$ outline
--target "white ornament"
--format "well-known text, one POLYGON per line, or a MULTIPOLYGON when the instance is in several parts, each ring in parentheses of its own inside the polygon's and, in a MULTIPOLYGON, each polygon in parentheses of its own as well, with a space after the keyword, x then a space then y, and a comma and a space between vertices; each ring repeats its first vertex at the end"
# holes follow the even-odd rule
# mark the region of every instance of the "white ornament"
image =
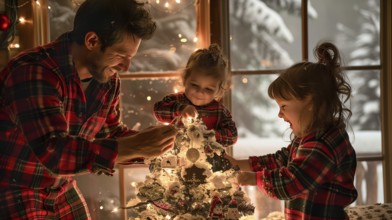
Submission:
POLYGON ((195 148, 192 148, 188 149, 188 150, 186 154, 187 159, 191 161, 193 163, 194 163, 198 160, 200 156, 200 152, 196 149, 195 148))
POLYGON ((177 165, 177 156, 173 155, 169 155, 171 156, 166 156, 162 158, 161 163, 161 167, 164 168, 175 168, 177 165))

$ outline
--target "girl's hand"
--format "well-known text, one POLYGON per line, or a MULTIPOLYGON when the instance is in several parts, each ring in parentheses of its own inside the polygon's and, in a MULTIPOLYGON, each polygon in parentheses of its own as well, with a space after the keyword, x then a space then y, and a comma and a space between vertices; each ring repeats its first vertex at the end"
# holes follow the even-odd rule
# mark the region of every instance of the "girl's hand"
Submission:
POLYGON ((234 158, 226 153, 224 154, 224 158, 225 158, 229 161, 232 166, 233 167, 237 167, 241 170, 244 171, 251 171, 251 167, 250 167, 248 159, 238 160, 234 158))
POLYGON ((239 185, 248 185, 253 186, 257 185, 256 174, 255 172, 246 172, 242 171, 238 173, 237 177, 237 181, 239 185))
POLYGON ((187 118, 196 118, 198 116, 198 112, 194 106, 192 105, 188 105, 182 110, 181 114, 182 112, 182 117, 187 118))
POLYGON ((232 166, 233 167, 238 166, 238 160, 237 160, 231 156, 226 153, 224 153, 223 157, 224 155, 224 159, 225 158, 229 161, 232 166))

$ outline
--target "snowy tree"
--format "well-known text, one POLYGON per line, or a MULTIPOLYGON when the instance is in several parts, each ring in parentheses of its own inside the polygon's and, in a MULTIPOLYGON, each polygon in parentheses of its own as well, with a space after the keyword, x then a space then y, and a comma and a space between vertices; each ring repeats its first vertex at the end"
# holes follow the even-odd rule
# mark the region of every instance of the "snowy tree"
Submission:
MULTIPOLYGON (((356 31, 339 23, 338 27, 342 34, 338 36, 348 47, 352 48, 348 65, 352 66, 361 65, 380 65, 380 10, 379 1, 367 0, 365 7, 355 7, 360 16, 358 21, 361 28, 356 31)), ((350 123, 355 131, 370 130, 380 131, 381 127, 380 102, 380 75, 379 71, 373 70, 360 70, 362 71, 349 72, 349 77, 353 92, 352 96, 351 107, 353 114, 350 123)), ((378 202, 378 182, 380 179, 377 175, 377 167, 378 163, 373 161, 365 161, 357 163, 356 180, 356 186, 359 191, 358 197, 356 201, 356 205, 369 204, 373 204, 378 202), (366 189, 364 192, 362 188, 366 189)))
MULTIPOLYGON (((231 65, 233 70, 245 70, 280 69, 288 67, 293 64, 293 61, 288 53, 281 45, 282 42, 293 43, 293 35, 290 30, 286 25, 280 14, 284 12, 291 16, 299 17, 301 14, 301 0, 240 0, 238 1, 230 1, 230 30, 234 30, 231 36, 230 47, 231 65)), ((263 137, 268 136, 276 136, 281 137, 283 132, 281 128, 275 126, 276 118, 264 113, 269 112, 274 112, 275 105, 267 95, 266 90, 276 75, 265 75, 261 76, 245 76, 234 81, 233 94, 233 106, 249 106, 242 108, 237 108, 233 110, 234 118, 241 118, 237 122, 241 136, 248 136, 252 134, 263 137)), ((308 0, 308 16, 312 19, 317 18, 317 13, 308 0)))

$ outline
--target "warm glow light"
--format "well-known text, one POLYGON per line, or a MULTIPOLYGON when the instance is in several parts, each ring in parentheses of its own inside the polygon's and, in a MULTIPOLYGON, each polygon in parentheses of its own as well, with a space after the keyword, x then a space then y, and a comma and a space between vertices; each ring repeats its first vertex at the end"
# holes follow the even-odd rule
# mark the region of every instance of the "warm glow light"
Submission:
POLYGON ((167 214, 166 219, 170 219, 172 218, 168 215, 167 214))
POLYGON ((27 21, 24 17, 20 17, 19 20, 20 23, 23 24, 27 22, 27 21))
POLYGON ((196 36, 193 40, 194 43, 198 42, 198 38, 196 36))
POLYGON ((178 93, 180 91, 176 88, 174 88, 174 93, 178 93))
POLYGON ((160 1, 158 0, 155 1, 157 2, 155 3, 160 4, 160 1))
POLYGON ((51 6, 48 6, 48 10, 51 10, 51 6))
POLYGON ((100 206, 100 209, 103 210, 103 206, 100 206))
POLYGON ((9 48, 15 49, 20 48, 20 44, 16 43, 12 44, 11 45, 10 43, 9 48))
POLYGON ((165 4, 166 9, 167 8, 169 8, 169 3, 167 1, 165 4))
POLYGON ((112 210, 112 214, 114 212, 118 212, 118 208, 116 207, 112 210))
POLYGON ((131 185, 132 187, 136 187, 137 185, 137 183, 136 182, 132 182, 131 185))
POLYGON ((185 38, 181 38, 180 42, 185 43, 187 42, 187 39, 185 38))
POLYGON ((35 0, 35 3, 39 6, 40 6, 40 2, 37 0, 35 0))
POLYGON ((176 3, 179 4, 181 3, 181 0, 176 0, 176 3))
POLYGON ((151 101, 152 97, 151 99, 151 96, 147 96, 147 101, 151 101))
POLYGON ((247 84, 248 82, 248 78, 244 77, 243 79, 242 77, 242 82, 243 84, 247 84))
POLYGON ((181 38, 182 38, 182 34, 178 34, 178 37, 181 38))
POLYGON ((176 52, 176 48, 174 47, 172 47, 168 50, 171 52, 176 52))

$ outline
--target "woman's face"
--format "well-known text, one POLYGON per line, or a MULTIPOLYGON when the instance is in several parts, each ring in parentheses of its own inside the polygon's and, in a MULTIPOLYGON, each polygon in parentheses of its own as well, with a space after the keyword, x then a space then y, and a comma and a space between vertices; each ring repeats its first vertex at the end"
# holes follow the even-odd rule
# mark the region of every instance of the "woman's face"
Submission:
POLYGON ((216 96, 216 95, 219 90, 219 86, 220 82, 219 80, 205 74, 197 72, 192 72, 188 78, 185 82, 185 94, 188 99, 196 106, 200 106, 208 104, 212 101, 213 101, 216 96))
POLYGON ((311 104, 311 97, 307 97, 306 99, 300 100, 294 98, 290 100, 286 100, 278 98, 275 98, 280 110, 279 109, 278 117, 282 118, 285 122, 289 123, 291 128, 294 135, 298 137, 303 137, 308 133, 307 129, 309 124, 311 120, 311 113, 312 109, 311 104))

